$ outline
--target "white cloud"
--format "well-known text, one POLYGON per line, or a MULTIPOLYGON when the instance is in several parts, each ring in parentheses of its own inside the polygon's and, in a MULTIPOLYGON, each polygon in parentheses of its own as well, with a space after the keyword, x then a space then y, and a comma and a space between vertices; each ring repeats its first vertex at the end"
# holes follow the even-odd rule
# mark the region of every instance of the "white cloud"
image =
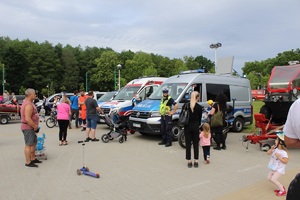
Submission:
POLYGON ((12 39, 18 38, 42 42, 46 40, 54 44, 57 43, 86 46, 110 47, 117 51, 128 50, 150 52, 164 56, 181 58, 185 55, 197 56, 202 55, 214 61, 214 51, 208 47, 213 43, 220 42, 224 45, 216 51, 219 57, 235 56, 234 68, 240 71, 245 62, 265 59, 276 56, 278 53, 300 47, 299 36, 300 29, 298 25, 300 1, 296 0, 283 1, 279 0, 254 0, 250 1, 242 0, 213 0, 209 1, 203 0, 187 0, 183 1, 163 0, 144 1, 136 0, 114 0, 108 1, 98 0, 1 0, 0 5, 0 16, 1 36, 8 36, 12 39))

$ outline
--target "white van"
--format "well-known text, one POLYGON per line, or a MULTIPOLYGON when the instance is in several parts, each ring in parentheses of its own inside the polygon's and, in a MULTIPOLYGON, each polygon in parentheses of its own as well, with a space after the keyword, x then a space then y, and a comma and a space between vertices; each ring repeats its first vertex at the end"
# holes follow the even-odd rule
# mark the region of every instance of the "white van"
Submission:
POLYGON ((177 138, 180 130, 178 123, 178 119, 183 103, 189 101, 190 95, 192 91, 199 91, 201 98, 199 104, 205 108, 207 108, 207 100, 214 100, 218 94, 223 93, 227 96, 228 100, 230 100, 226 103, 232 106, 235 98, 234 113, 233 131, 238 132, 242 131, 244 125, 248 125, 252 124, 252 113, 253 115, 252 99, 250 83, 248 79, 228 75, 200 73, 196 70, 190 70, 177 75, 173 76, 168 79, 150 96, 148 100, 142 102, 133 108, 129 121, 129 127, 134 130, 138 131, 142 134, 160 134, 160 120, 159 107, 162 96, 162 90, 166 87, 169 91, 169 95, 179 104, 177 111, 173 116, 173 125, 172 133, 174 138, 177 138))
POLYGON ((118 109, 118 112, 120 116, 127 116, 131 114, 132 107, 132 100, 134 96, 134 94, 138 94, 141 99, 144 100, 150 96, 167 78, 159 77, 142 77, 142 78, 131 80, 127 85, 122 88, 114 98, 114 99, 102 105, 101 108, 105 114, 109 113, 111 109, 118 109))

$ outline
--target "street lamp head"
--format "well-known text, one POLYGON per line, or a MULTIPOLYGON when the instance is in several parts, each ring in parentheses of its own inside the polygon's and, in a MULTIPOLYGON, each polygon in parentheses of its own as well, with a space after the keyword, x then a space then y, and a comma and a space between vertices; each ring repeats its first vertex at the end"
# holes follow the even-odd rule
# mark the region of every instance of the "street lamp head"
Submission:
POLYGON ((122 66, 121 64, 118 64, 117 67, 119 70, 123 67, 122 66))
POLYGON ((223 46, 222 45, 221 43, 217 43, 215 44, 211 44, 210 47, 212 49, 216 49, 223 46))

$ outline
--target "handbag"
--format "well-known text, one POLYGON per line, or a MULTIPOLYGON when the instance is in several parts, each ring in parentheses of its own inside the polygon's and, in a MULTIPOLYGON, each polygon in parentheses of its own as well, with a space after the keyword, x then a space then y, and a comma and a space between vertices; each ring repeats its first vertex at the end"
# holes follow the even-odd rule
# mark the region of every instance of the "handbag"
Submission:
POLYGON ((212 128, 217 127, 223 126, 223 114, 219 107, 219 104, 218 106, 218 112, 214 113, 214 114, 211 118, 211 126, 212 128))
POLYGON ((186 105, 185 103, 181 113, 180 114, 178 122, 179 122, 179 125, 184 126, 188 124, 189 122, 189 114, 190 116, 189 109, 189 103, 186 103, 186 105))

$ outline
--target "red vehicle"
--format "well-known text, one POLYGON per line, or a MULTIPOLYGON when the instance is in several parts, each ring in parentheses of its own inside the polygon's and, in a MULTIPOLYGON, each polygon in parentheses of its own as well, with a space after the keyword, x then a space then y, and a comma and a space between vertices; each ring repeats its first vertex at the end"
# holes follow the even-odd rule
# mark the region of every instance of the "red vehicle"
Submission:
POLYGON ((265 114, 266 119, 272 119, 271 123, 284 124, 287 117, 288 111, 293 102, 299 98, 300 98, 300 64, 293 64, 295 65, 279 66, 275 66, 272 70, 272 72, 267 85, 266 96, 264 100, 265 105, 262 106, 260 113, 265 114))
POLYGON ((16 119, 18 118, 19 120, 20 116, 20 112, 21 104, 15 104, 10 101, 0 104, 0 120, 1 124, 5 124, 9 122, 8 121, 14 118, 16 119))
POLYGON ((265 98, 265 90, 252 90, 252 99, 253 101, 258 100, 264 100, 265 98))

